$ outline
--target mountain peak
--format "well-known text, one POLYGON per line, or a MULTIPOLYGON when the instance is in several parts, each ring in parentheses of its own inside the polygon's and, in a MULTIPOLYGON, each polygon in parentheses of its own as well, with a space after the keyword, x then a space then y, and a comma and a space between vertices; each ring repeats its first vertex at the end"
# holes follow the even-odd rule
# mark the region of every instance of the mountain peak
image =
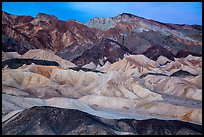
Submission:
POLYGON ((113 18, 116 19, 122 20, 125 19, 125 20, 128 19, 135 19, 133 20, 138 19, 146 19, 141 17, 140 17, 130 13, 121 13, 123 14, 119 14, 115 17, 113 18))
POLYGON ((117 15, 120 16, 124 16, 133 17, 137 17, 135 15, 128 13, 124 13, 117 15))
POLYGON ((53 23, 59 20, 58 19, 56 16, 42 13, 38 13, 36 17, 35 16, 35 21, 38 21, 36 22, 40 21, 44 21, 48 23, 53 23))
POLYGON ((17 17, 17 16, 4 11, 2 11, 2 18, 4 19, 6 17, 13 17, 13 18, 17 17))
POLYGON ((56 16, 42 13, 38 13, 36 17, 36 18, 43 19, 57 19, 58 21, 58 18, 56 16))

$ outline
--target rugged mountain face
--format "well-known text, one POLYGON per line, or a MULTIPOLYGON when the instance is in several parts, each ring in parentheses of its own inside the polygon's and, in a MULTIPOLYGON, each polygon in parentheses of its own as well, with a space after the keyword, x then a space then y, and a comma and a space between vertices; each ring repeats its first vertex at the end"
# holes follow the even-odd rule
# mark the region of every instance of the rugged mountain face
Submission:
POLYGON ((67 47, 72 45, 73 44, 81 44, 95 41, 96 37, 94 33, 91 29, 84 25, 75 21, 67 21, 67 22, 59 20, 55 17, 53 16, 40 13, 35 17, 37 18, 23 17, 19 16, 19 17, 8 14, 4 12, 3 13, 3 17, 2 21, 3 27, 2 26, 3 47, 3 51, 16 51, 22 54, 29 50, 33 48, 50 49, 56 52, 62 50, 67 47), (14 45, 18 45, 19 49, 19 50, 12 47, 17 47, 14 45), (23 48, 24 46, 25 48, 20 50, 20 48, 23 48))
POLYGON ((98 65, 103 66, 107 60, 108 61, 111 63, 113 63, 117 61, 118 60, 123 58, 124 54, 132 54, 132 51, 128 49, 128 48, 117 42, 113 40, 109 39, 102 39, 102 41, 98 44, 94 46, 88 50, 84 51, 82 55, 73 59, 72 62, 73 62, 78 65, 83 66, 81 65, 87 64, 91 62, 92 62, 96 65, 98 65))
POLYGON ((16 16, 3 12, 2 15, 2 50, 8 52, 13 52, 15 51, 23 55, 27 50, 39 48, 51 50, 64 59, 71 61, 73 60, 77 65, 84 65, 93 61, 97 66, 99 64, 99 60, 103 60, 104 55, 109 62, 114 62, 126 54, 127 49, 132 52, 132 54, 144 54, 154 60, 155 60, 161 55, 165 56, 173 61, 173 57, 185 57, 190 54, 200 56, 202 55, 202 27, 198 25, 187 25, 167 24, 139 17, 128 13, 124 13, 112 18, 95 18, 84 24, 78 22, 73 20, 67 21, 60 21, 57 17, 40 13, 35 18, 28 16, 16 16), (98 55, 90 55, 91 52, 96 53, 100 48, 108 46, 112 50, 119 50, 110 43, 114 43, 117 45, 121 45, 126 48, 119 48, 120 52, 113 53, 109 51, 104 51, 98 55), (113 40, 110 42, 101 42, 105 39, 113 40), (84 57, 86 53, 88 56, 84 57), (94 61, 92 57, 90 56, 94 56, 94 61))
MULTIPOLYGON (((174 61, 174 57, 185 57, 190 54, 198 56, 202 55, 202 39, 201 41, 202 35, 201 26, 180 25, 172 24, 166 24, 159 22, 142 18, 131 14, 124 13, 112 18, 95 18, 89 21, 86 25, 90 27, 101 31, 96 31, 98 38, 106 39, 110 39, 119 43, 130 50, 134 54, 143 54, 152 59, 155 60, 161 55, 165 56, 170 59, 174 61)), ((83 63, 84 54, 72 61, 80 60, 78 59, 81 57, 83 63)), ((93 45, 93 49, 85 51, 85 53, 90 52, 95 49, 93 45)), ((90 59, 90 60, 84 63, 84 64, 88 63, 94 60, 90 59)), ((117 55, 117 56, 111 55, 115 58, 122 57, 117 55)), ((100 58, 100 60, 104 60, 102 56, 94 59, 100 58)), ((112 59, 108 58, 107 60, 111 61, 112 59)), ((99 63, 93 62, 97 65, 99 63)), ((101 45, 97 43, 96 45, 101 45)), ((63 56, 65 55, 59 54, 63 56)))
POLYGON ((19 135, 202 135, 202 127, 197 125, 180 121, 172 120, 167 121, 155 119, 144 120, 124 119, 116 120, 118 119, 108 119, 97 117, 81 111, 72 109, 66 109, 51 107, 32 107, 16 114, 12 120, 10 119, 4 122, 2 127, 3 135, 14 135, 12 134, 19 135), (29 121, 26 120, 29 119, 29 121))
MULTIPOLYGON (((128 37, 127 31, 128 32, 134 32, 138 35, 142 37, 144 39, 150 42, 150 44, 155 45, 159 45, 163 44, 162 46, 166 47, 165 48, 169 47, 168 42, 172 44, 171 46, 172 46, 176 45, 180 48, 184 48, 179 46, 178 45, 179 42, 181 46, 182 45, 202 45, 202 39, 201 41, 202 35, 201 27, 200 25, 197 29, 195 26, 186 25, 166 24, 159 22, 142 18, 131 14, 124 13, 112 18, 105 18, 107 19, 101 18, 95 18, 88 22, 87 25, 94 28, 99 28, 111 33, 113 29, 119 32, 119 34, 128 37), (108 26, 108 29, 104 29, 102 26, 108 26), (172 43, 173 40, 177 42, 176 44, 172 43)), ((110 37, 108 32, 105 36, 110 37)), ((118 33, 113 32, 116 36, 118 33)), ((116 39, 117 41, 117 37, 112 37, 116 39)))

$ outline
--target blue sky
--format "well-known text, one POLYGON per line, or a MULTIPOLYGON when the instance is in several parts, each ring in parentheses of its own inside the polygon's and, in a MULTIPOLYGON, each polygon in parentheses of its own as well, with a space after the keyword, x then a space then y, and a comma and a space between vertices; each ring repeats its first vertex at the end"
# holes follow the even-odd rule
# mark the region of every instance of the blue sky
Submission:
POLYGON ((195 24, 202 25, 202 2, 2 2, 2 10, 15 15, 29 15, 35 17, 39 13, 44 13, 54 15, 62 20, 67 20, 72 19, 77 20, 84 23, 88 22, 91 19, 95 17, 113 17, 119 14, 124 13, 130 13, 147 19, 151 19, 159 21, 165 23, 188 24, 195 24))

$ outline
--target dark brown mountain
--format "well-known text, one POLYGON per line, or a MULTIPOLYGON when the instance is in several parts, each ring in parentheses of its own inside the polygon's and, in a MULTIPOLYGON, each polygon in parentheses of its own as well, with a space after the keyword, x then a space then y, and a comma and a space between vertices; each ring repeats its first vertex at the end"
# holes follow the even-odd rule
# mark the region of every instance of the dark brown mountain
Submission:
POLYGON ((5 135, 139 135, 198 135, 202 135, 202 126, 186 122, 179 121, 173 120, 167 120, 149 119, 145 120, 125 119, 107 119, 91 115, 87 113, 78 110, 70 109, 66 109, 51 107, 42 106, 40 107, 33 107, 25 110, 17 114, 13 119, 11 118, 6 121, 2 123, 2 134, 5 135))
POLYGON ((38 48, 43 49, 49 49, 53 51, 62 58, 72 61, 78 65, 85 65, 86 63, 93 62, 99 65, 99 60, 103 60, 105 56, 109 62, 114 62, 120 58, 129 50, 132 54, 143 54, 152 59, 155 60, 161 55, 165 56, 171 60, 175 57, 184 57, 190 54, 198 56, 202 56, 202 26, 196 25, 188 25, 184 24, 180 25, 176 24, 162 23, 154 20, 150 20, 127 13, 119 14, 118 16, 110 18, 94 18, 85 24, 73 20, 63 21, 54 16, 40 13, 34 18, 29 16, 17 16, 2 12, 2 50, 7 52, 12 51, 17 51, 18 53, 23 54, 29 50, 38 48), (109 42, 100 42, 109 38, 109 42), (105 48, 108 49, 101 50, 105 48))
POLYGON ((122 59, 124 54, 133 54, 131 50, 130 50, 126 47, 116 41, 109 39, 102 39, 102 41, 100 43, 85 51, 84 51, 82 55, 77 57, 72 60, 72 62, 80 66, 87 64, 91 62, 95 62, 93 63, 97 65, 103 66, 106 61, 110 61, 108 62, 112 63, 116 62, 118 59, 122 59))

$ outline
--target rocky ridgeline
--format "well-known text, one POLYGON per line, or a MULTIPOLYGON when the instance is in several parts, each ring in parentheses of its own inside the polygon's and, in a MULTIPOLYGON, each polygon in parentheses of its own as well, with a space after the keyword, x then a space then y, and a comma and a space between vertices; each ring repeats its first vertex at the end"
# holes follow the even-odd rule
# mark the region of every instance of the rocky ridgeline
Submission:
POLYGON ((16 52, 23 54, 31 49, 46 49, 51 50, 62 58, 72 61, 77 65, 84 65, 93 61, 97 65, 99 64, 99 60, 103 60, 104 57, 108 59, 103 61, 115 62, 118 59, 123 57, 128 48, 133 54, 143 54, 151 59, 156 60, 161 55, 165 56, 171 60, 175 57, 185 57, 190 54, 197 56, 202 56, 202 33, 201 26, 197 25, 187 25, 167 24, 147 19, 130 14, 124 13, 112 18, 95 18, 84 24, 73 20, 63 21, 54 16, 40 13, 34 18, 29 16, 16 16, 3 12, 2 15, 2 50, 6 52, 16 52), (99 50, 103 51, 97 56, 99 50))

